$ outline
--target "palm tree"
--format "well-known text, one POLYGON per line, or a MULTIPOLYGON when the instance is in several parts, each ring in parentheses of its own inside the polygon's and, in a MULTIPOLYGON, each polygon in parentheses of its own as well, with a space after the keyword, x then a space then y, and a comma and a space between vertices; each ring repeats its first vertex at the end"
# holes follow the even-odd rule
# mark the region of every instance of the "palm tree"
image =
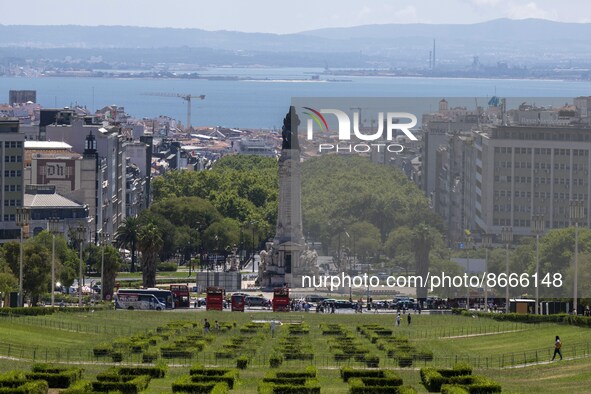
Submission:
POLYGON ((156 270, 160 251, 163 245, 163 241, 161 233, 158 227, 154 223, 150 223, 140 228, 137 239, 138 243, 138 249, 140 250, 142 257, 142 281, 145 288, 155 287, 156 283, 156 270))
MULTIPOLYGON (((429 256, 431 249, 435 241, 434 229, 430 226, 424 223, 418 225, 414 228, 412 241, 414 250, 416 269, 416 275, 422 277, 423 281, 426 279, 430 263, 429 256)), ((423 282, 421 287, 419 282, 416 287, 417 295, 417 299, 423 301, 427 299, 428 284, 423 282)))
POLYGON ((139 221, 137 217, 126 217, 126 218, 116 231, 115 236, 115 244, 120 248, 129 248, 131 252, 131 264, 130 271, 135 273, 136 251, 138 238, 139 226, 139 221))

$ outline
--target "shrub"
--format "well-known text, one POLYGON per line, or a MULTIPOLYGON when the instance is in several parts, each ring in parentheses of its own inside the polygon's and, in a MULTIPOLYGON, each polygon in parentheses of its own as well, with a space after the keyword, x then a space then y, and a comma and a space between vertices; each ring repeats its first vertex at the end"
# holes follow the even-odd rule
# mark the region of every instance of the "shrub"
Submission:
POLYGON ((236 367, 239 369, 246 369, 249 361, 248 357, 244 356, 240 356, 236 361, 236 367))
POLYGON ((397 357, 398 359, 398 363, 399 367, 411 367, 413 363, 413 357, 411 354, 403 352, 399 352, 397 357))
POLYGON ((92 384, 93 392, 104 392, 119 391, 124 393, 135 394, 139 393, 145 389, 148 385, 150 381, 150 376, 146 375, 142 375, 138 376, 131 376, 127 377, 123 376, 119 376, 119 378, 126 381, 108 381, 106 380, 94 382, 92 384), (127 378, 131 378, 128 381, 127 378))
POLYGON ((260 383, 258 390, 259 394, 320 394, 320 385, 316 379, 307 379, 304 385, 280 384, 276 384, 265 382, 260 383))
POLYGON ((82 370, 77 368, 75 368, 68 370, 63 370, 59 372, 55 373, 47 372, 34 372, 25 374, 28 380, 43 380, 48 383, 48 387, 53 388, 65 388, 69 387, 72 383, 76 382, 81 376, 82 370))
POLYGON ((284 361, 283 356, 282 356, 278 354, 273 354, 272 356, 271 354, 269 361, 271 369, 272 368, 276 368, 280 366, 283 362, 284 361))
POLYGON ((401 388, 402 381, 400 380, 399 384, 389 384, 386 379, 372 378, 352 378, 349 380, 350 394, 375 394, 390 393, 394 394, 399 393, 403 393, 408 394, 417 392, 412 387, 408 387, 401 388), (366 379, 373 379, 373 381, 369 381, 366 379))
POLYGON ((75 383, 65 390, 61 391, 61 394, 91 394, 92 392, 92 384, 90 381, 86 380, 80 380, 75 383))
POLYGON ((184 393, 205 394, 209 393, 214 394, 225 394, 229 392, 229 388, 227 384, 222 382, 218 383, 212 382, 205 383, 201 383, 193 382, 189 376, 184 376, 172 383, 172 393, 184 393))
POLYGON ((112 361, 115 362, 121 362, 123 359, 123 355, 121 351, 113 351, 111 354, 112 361))
POLYGON ((173 262, 163 262, 157 265, 157 271, 160 272, 176 272, 177 270, 177 264, 173 262))
POLYGON ((194 354, 194 349, 188 348, 184 349, 182 348, 178 348, 175 346, 168 346, 166 347, 161 347, 160 351, 161 357, 166 358, 193 358, 194 354))
POLYGON ((3 393, 10 394, 44 394, 48 393, 48 383, 43 380, 36 380, 38 381, 26 382, 21 385, 14 387, 0 387, 0 393, 5 394, 3 393))
POLYGON ((158 353, 156 352, 150 351, 152 352, 144 352, 142 355, 142 362, 145 363, 151 363, 158 359, 158 353))
POLYGON ((380 360, 378 356, 374 356, 364 355, 364 362, 366 363, 367 367, 373 368, 377 368, 379 366, 379 362, 380 360))
POLYGON ((441 389, 441 387, 447 380, 439 371, 431 367, 430 367, 420 369, 420 374, 422 382, 426 389, 430 392, 439 392, 441 389))
POLYGON ((167 368, 163 366, 148 367, 140 366, 135 367, 121 367, 117 368, 117 373, 120 375, 127 375, 132 376, 147 375, 153 378, 162 378, 166 376, 167 368))
POLYGON ((469 394, 469 391, 467 390, 463 387, 455 385, 445 384, 441 387, 441 393, 444 394, 469 394))
POLYGON ((340 371, 340 375, 345 382, 352 378, 384 378, 387 376, 391 378, 395 378, 398 377, 394 373, 390 371, 380 370, 376 370, 356 369, 348 367, 342 367, 340 371))
POLYGON ((273 373, 276 377, 291 378, 301 377, 310 378, 317 378, 317 368, 313 366, 307 366, 304 370, 288 371, 278 371, 273 373))
POLYGON ((95 346, 93 349, 93 353, 95 357, 107 356, 111 354, 112 348, 113 347, 109 344, 102 344, 95 346))

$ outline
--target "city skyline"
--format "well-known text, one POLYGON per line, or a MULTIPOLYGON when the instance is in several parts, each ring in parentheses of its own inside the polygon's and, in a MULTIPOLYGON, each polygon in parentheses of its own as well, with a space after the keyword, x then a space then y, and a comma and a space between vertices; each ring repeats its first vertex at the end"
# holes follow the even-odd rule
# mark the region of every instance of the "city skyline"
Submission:
POLYGON ((439 1, 429 0, 418 3, 406 0, 393 2, 381 1, 363 2, 328 0, 319 3, 308 0, 301 1, 291 9, 286 9, 285 3, 256 0, 245 2, 230 0, 215 2, 195 2, 183 0, 175 0, 166 3, 166 8, 160 6, 161 3, 152 0, 119 2, 114 0, 106 0, 100 3, 100 13, 97 13, 97 3, 83 3, 67 0, 60 2, 60 8, 70 12, 57 13, 55 4, 39 0, 32 0, 27 8, 32 12, 0 15, 0 25, 79 25, 88 26, 111 25, 182 28, 195 28, 207 30, 223 30, 285 34, 332 27, 346 27, 373 24, 408 23, 443 24, 472 24, 500 18, 520 19, 535 18, 574 23, 591 23, 591 4, 582 0, 571 0, 569 8, 548 0, 540 0, 525 2, 509 0, 450 0, 442 8, 439 1))

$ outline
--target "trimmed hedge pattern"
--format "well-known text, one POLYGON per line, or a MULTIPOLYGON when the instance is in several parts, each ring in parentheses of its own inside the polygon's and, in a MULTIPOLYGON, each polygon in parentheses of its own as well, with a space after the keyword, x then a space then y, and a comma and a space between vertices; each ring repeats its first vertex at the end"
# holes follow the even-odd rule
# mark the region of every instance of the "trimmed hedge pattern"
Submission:
POLYGON ((471 367, 464 363, 459 363, 451 369, 436 369, 431 367, 421 369, 420 374, 423 384, 429 392, 439 392, 444 390, 450 394, 463 394, 467 393, 474 394, 482 394, 497 393, 501 392, 501 386, 497 382, 482 376, 471 375, 472 371, 471 367))

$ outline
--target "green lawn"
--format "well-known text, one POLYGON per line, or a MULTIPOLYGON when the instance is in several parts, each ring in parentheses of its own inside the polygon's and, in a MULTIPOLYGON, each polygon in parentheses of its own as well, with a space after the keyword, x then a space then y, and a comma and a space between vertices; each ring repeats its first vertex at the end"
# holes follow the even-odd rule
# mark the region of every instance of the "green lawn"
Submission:
MULTIPOLYGON (((393 314, 326 314, 306 313, 296 314, 205 312, 96 311, 98 312, 58 314, 34 317, 0 317, 0 356, 17 358, 13 360, 0 359, 0 370, 29 369, 33 361, 56 361, 80 364, 85 370, 85 378, 92 379, 111 364, 110 358, 95 358, 92 354, 92 347, 100 343, 111 343, 117 339, 140 333, 145 333, 173 321, 199 322, 197 327, 187 329, 177 336, 202 333, 201 325, 204 318, 214 321, 236 323, 236 327, 224 333, 216 333, 202 351, 192 359, 174 359, 168 362, 174 365, 166 378, 152 380, 147 393, 170 392, 171 383, 180 376, 188 373, 189 365, 199 362, 211 366, 235 366, 235 359, 216 359, 215 353, 223 349, 231 338, 241 336, 240 328, 253 320, 288 319, 302 319, 310 326, 310 333, 301 340, 312 348, 315 356, 312 361, 286 361, 281 368, 292 370, 314 364, 319 370, 319 378, 323 393, 346 393, 349 387, 339 378, 339 367, 345 365, 365 367, 363 363, 351 360, 338 362, 334 360, 334 351, 329 348, 330 338, 321 334, 320 323, 342 324, 361 346, 380 357, 380 367, 395 368, 404 381, 424 393, 417 368, 427 365, 450 366, 457 360, 468 360, 476 369, 475 373, 487 376, 499 382, 506 392, 536 393, 588 393, 591 380, 590 333, 588 329, 565 325, 551 324, 529 325, 460 316, 414 315, 410 327, 404 318, 402 327, 395 327, 393 314), (395 334, 408 337, 412 345, 430 348, 434 354, 433 362, 420 361, 409 369, 399 369, 395 359, 390 359, 364 336, 357 333, 356 326, 365 324, 377 324, 394 330, 395 334), (539 362, 548 360, 555 335, 560 335, 564 343, 563 352, 565 357, 574 359, 551 363, 507 368, 511 364, 532 363, 536 354, 539 362)), ((274 339, 268 327, 264 327, 250 337, 254 345, 245 352, 251 359, 250 367, 240 372, 240 380, 234 393, 256 393, 259 380, 269 369, 269 356, 276 351, 282 338, 287 338, 287 324, 277 328, 274 339)), ((123 362, 139 362, 141 355, 125 355, 123 362)))

